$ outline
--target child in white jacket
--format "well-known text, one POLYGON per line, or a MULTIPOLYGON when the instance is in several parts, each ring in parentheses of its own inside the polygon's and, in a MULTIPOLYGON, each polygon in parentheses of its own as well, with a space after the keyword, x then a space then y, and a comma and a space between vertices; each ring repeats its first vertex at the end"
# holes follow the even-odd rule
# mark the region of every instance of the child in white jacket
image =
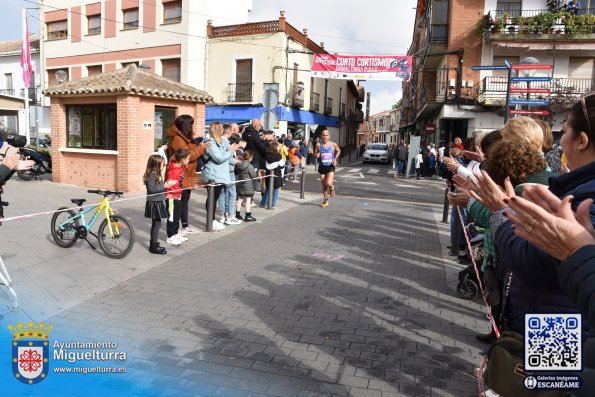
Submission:
POLYGON ((419 152, 415 158, 415 163, 416 179, 419 180, 420 178, 420 170, 423 163, 423 157, 421 153, 420 154, 419 152))

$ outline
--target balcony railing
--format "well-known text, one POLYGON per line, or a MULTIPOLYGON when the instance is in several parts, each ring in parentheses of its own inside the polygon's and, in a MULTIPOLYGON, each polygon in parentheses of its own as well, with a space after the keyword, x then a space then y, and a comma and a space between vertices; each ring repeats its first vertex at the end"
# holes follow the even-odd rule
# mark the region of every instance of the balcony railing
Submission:
POLYGON ((324 113, 327 114, 332 114, 333 104, 333 98, 327 97, 325 99, 324 109, 324 113))
POLYGON ((435 82, 433 83, 424 84, 422 88, 420 98, 419 109, 423 108, 424 104, 428 102, 444 102, 447 97, 447 82, 435 82))
MULTIPOLYGON (((535 99, 547 99, 557 95, 564 95, 578 99, 581 95, 595 90, 595 79, 583 78, 554 78, 549 82, 531 82, 531 88, 547 88, 551 90, 551 94, 532 94, 535 99)), ((498 101, 504 101, 506 97, 507 87, 507 77, 487 76, 480 82, 479 91, 479 102, 485 102, 489 100, 498 101)))
POLYGON ((228 102, 253 102, 253 91, 254 83, 250 82, 251 83, 228 83, 228 102))
MULTIPOLYGON (((506 15, 511 18, 515 18, 520 16, 523 17, 532 17, 544 13, 550 13, 551 11, 544 9, 540 9, 538 10, 494 10, 492 14, 493 18, 502 18, 506 15)), ((582 9, 577 12, 577 15, 582 15, 586 14, 595 15, 595 8, 589 8, 585 9, 582 9)))
POLYGON ((0 89, 0 94, 15 96, 16 89, 0 89))
MULTIPOLYGON (((12 89, 0 89, 0 94, 15 96, 17 96, 21 98, 25 98, 25 88, 21 88, 20 90, 12 89)), ((37 103, 37 89, 32 87, 28 89, 29 101, 32 105, 37 103)))
POLYGON ((313 111, 318 112, 320 109, 320 94, 316 93, 311 93, 310 104, 310 110, 313 111))
POLYGON ((448 24, 431 24, 430 43, 437 44, 446 44, 448 40, 448 24))

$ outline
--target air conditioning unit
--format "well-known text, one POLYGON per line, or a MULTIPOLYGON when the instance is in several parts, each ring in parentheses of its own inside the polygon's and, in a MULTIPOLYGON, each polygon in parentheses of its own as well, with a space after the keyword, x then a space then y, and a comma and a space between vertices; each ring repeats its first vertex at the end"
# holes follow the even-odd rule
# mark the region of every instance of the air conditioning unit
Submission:
POLYGON ((455 88, 456 84, 455 83, 455 79, 450 79, 449 83, 449 87, 451 88, 455 88))
POLYGON ((468 88, 472 88, 473 86, 473 82, 474 84, 473 80, 468 80, 467 82, 467 86, 468 88))

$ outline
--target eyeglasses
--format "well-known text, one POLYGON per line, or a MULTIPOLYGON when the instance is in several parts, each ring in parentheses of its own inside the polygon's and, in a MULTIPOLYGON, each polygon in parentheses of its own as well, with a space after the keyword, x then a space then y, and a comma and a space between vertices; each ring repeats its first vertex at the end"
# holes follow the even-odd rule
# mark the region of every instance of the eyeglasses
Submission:
POLYGON ((590 134, 592 132, 590 120, 589 115, 587 109, 586 102, 586 98, 590 97, 595 95, 595 93, 590 93, 581 97, 582 111, 583 109, 584 116, 586 120, 588 129, 590 134))

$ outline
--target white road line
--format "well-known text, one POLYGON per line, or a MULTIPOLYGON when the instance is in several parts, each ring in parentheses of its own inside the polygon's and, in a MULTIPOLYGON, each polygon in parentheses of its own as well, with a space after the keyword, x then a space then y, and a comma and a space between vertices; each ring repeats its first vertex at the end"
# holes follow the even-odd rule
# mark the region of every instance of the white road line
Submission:
POLYGON ((395 186, 399 187, 416 188, 422 188, 419 186, 412 185, 398 184, 392 184, 395 186))
POLYGON ((365 179, 364 175, 360 172, 356 173, 353 173, 345 175, 340 175, 337 177, 346 178, 364 179, 365 179))
POLYGON ((379 173, 380 170, 375 168, 370 168, 372 169, 369 169, 367 173, 371 174, 375 174, 379 173))
POLYGON ((372 185, 376 185, 378 184, 374 182, 358 181, 354 183, 359 184, 363 184, 372 185))
POLYGON ((361 170, 361 168, 349 168, 351 169, 347 169, 347 172, 353 173, 358 172, 362 171, 361 170))

